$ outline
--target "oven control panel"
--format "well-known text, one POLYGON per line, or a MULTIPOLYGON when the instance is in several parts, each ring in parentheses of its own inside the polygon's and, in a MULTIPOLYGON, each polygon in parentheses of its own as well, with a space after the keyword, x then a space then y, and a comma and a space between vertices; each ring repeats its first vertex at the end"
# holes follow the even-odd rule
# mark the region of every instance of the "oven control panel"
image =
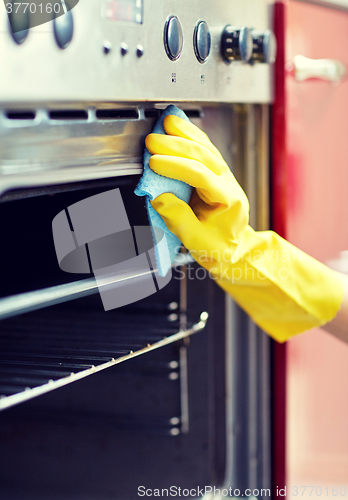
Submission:
POLYGON ((271 27, 273 4, 272 0, 201 0, 196 2, 184 0, 81 0, 54 0, 44 5, 36 0, 22 3, 11 1, 4 5, 0 17, 0 58, 1 62, 0 103, 42 101, 59 102, 78 101, 97 102, 172 101, 269 103, 273 96, 273 66, 276 56, 276 42, 271 27), (42 13, 43 6, 51 12, 42 13))

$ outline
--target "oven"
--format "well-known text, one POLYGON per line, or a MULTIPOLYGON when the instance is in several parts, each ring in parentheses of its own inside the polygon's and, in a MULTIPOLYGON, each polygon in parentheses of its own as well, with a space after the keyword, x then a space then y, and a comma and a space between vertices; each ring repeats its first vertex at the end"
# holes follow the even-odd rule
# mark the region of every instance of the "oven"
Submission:
MULTIPOLYGON (((251 206, 251 226, 266 230, 270 225, 269 204, 269 117, 273 94, 274 39, 271 31, 273 10, 272 2, 261 0, 187 2, 183 0, 84 0, 59 2, 63 12, 48 20, 39 16, 2 12, 0 23, 2 74, 0 85, 0 219, 1 229, 0 252, 0 497, 5 499, 68 500, 134 499, 143 496, 208 496, 239 496, 247 489, 269 499, 272 478, 271 341, 182 249, 173 264, 171 282, 146 298, 105 312, 93 273, 66 273, 58 265, 52 233, 52 220, 74 203, 115 190, 120 192, 131 227, 148 225, 145 201, 133 193, 142 173, 143 141, 168 103, 174 103, 212 139, 247 192, 251 206)), ((140 278, 136 273, 127 275, 125 281, 136 287, 140 278)))

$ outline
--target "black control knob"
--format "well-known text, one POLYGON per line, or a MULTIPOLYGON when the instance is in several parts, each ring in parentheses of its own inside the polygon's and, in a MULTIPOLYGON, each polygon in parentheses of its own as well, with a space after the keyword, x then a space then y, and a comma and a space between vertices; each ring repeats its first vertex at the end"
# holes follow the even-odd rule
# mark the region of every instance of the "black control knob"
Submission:
POLYGON ((207 59, 210 53, 211 45, 211 37, 209 29, 207 24, 204 20, 197 23, 194 32, 194 48, 195 54, 199 62, 204 63, 207 59))
POLYGON ((263 32, 252 31, 253 44, 252 61, 258 61, 258 62, 271 64, 275 62, 276 57, 277 47, 276 39, 274 34, 272 30, 268 30, 263 32))
POLYGON ((182 51, 183 41, 183 33, 180 21, 176 16, 171 16, 167 21, 165 25, 164 32, 164 44, 166 52, 168 57, 173 61, 177 60, 180 56, 182 51))
POLYGON ((128 51, 128 45, 124 42, 122 42, 120 46, 120 50, 121 54, 123 57, 127 55, 128 51))
POLYGON ((138 58, 141 58, 144 54, 144 47, 142 45, 138 44, 136 48, 136 54, 138 58))
POLYGON ((225 61, 229 63, 233 61, 242 61, 247 62, 251 59, 253 47, 253 43, 251 34, 249 28, 245 27, 238 29, 227 24, 222 34, 221 41, 221 50, 222 56, 225 61))

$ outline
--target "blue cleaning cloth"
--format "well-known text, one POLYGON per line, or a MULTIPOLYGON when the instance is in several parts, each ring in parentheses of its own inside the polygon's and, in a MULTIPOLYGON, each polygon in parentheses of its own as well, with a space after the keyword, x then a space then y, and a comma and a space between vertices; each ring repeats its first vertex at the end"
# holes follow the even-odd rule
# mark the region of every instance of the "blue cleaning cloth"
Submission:
MULTIPOLYGON (((169 252, 165 251, 157 239, 155 231, 152 231, 154 241, 156 260, 157 265, 160 276, 165 276, 168 272, 180 248, 181 244, 180 240, 167 228, 163 220, 157 212, 152 207, 150 201, 154 199, 161 194, 170 192, 174 194, 179 198, 187 203, 189 202, 192 190, 192 187, 184 182, 164 177, 151 170, 149 166, 149 160, 152 154, 145 148, 143 159, 144 170, 141 178, 134 192, 139 196, 145 196, 148 216, 151 227, 158 227, 164 231, 169 252)), ((163 112, 153 129, 153 133, 164 134, 163 121, 166 115, 175 115, 189 121, 185 113, 174 105, 169 105, 163 112)))

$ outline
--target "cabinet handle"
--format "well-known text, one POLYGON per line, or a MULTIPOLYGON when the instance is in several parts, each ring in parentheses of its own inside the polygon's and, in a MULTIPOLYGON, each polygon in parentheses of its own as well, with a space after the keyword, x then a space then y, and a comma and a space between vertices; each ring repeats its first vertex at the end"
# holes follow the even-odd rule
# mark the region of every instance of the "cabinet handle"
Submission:
POLYGON ((330 59, 311 59, 301 55, 296 55, 294 58, 294 64, 293 68, 295 77, 297 81, 304 81, 308 79, 313 78, 329 81, 333 83, 338 84, 345 78, 347 71, 345 64, 341 61, 330 59))

